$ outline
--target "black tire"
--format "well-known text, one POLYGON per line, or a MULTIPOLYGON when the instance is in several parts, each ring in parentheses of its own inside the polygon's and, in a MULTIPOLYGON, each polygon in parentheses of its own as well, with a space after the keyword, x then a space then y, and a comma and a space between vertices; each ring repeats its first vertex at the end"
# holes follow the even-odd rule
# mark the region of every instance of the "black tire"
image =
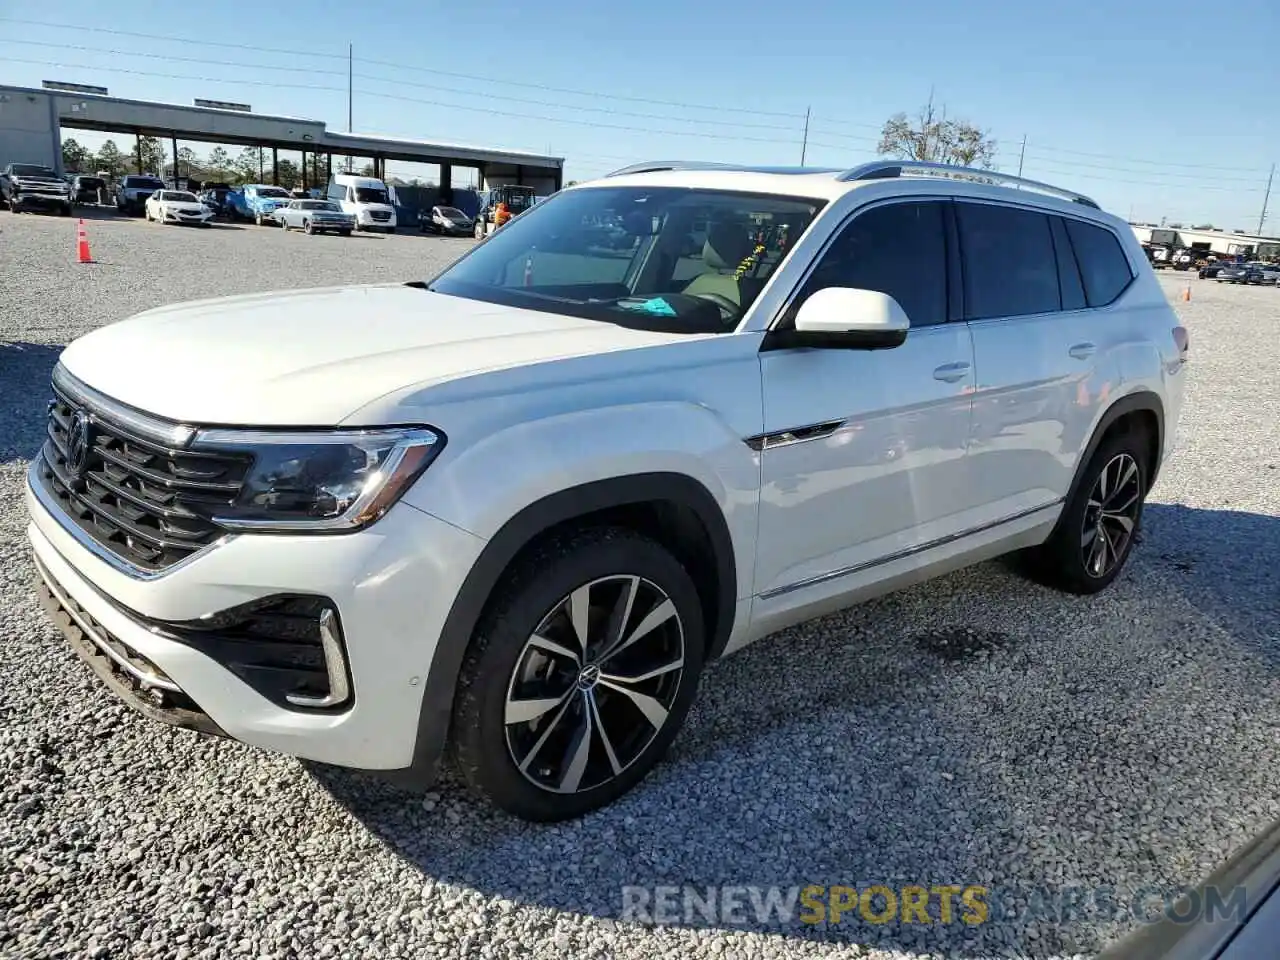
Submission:
POLYGON ((705 646, 703 613, 696 588, 687 571, 659 544, 630 530, 597 527, 554 539, 530 555, 498 585, 474 634, 461 669, 453 713, 451 747, 458 771, 475 795, 522 819, 537 821, 567 820, 608 804, 635 786, 658 762, 677 733, 694 698, 705 646), (558 702, 529 720, 508 721, 512 703, 539 703, 539 690, 558 702), (581 621, 589 625, 585 655, 577 645, 571 602, 585 593, 589 612, 581 621), (666 618, 624 648, 607 649, 655 613, 666 618), (650 650, 663 670, 645 680, 627 680, 625 690, 615 682, 620 675, 642 676, 655 668, 646 665, 650 650), (533 637, 575 645, 547 653, 533 637), (600 664, 620 674, 601 679, 600 664), (519 680, 525 696, 513 697, 519 680), (586 739, 585 751, 570 747, 586 739), (514 757, 524 755, 525 772, 514 757))
POLYGON ((1147 439, 1140 431, 1114 434, 1101 443, 1090 460, 1050 539, 1032 554, 1032 572, 1042 583, 1074 594, 1087 595, 1106 589, 1122 571, 1141 528, 1141 519, 1151 471, 1147 439), (1105 565, 1096 564, 1100 547, 1105 565), (1099 507, 1100 503, 1113 509, 1108 511, 1099 507))
POLYGON ((61 215, 65 217, 70 217, 72 214, 72 206, 69 202, 61 207, 61 215))
POLYGON ((348 238, 352 235, 352 230, 348 229, 344 229, 337 232, 343 237, 348 238))
POLYGON ((396 233, 396 227, 393 226, 386 228, 386 233, 391 234, 396 233))
POLYGON ((308 235, 313 235, 314 231, 312 224, 310 220, 303 220, 303 229, 304 233, 308 235))

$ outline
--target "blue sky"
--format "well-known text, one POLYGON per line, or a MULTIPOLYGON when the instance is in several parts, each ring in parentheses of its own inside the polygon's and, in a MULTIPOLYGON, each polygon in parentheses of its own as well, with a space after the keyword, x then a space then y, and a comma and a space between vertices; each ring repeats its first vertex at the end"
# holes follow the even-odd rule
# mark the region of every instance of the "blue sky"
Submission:
MULTIPOLYGON (((1204 2, 950 0, 877 3, 651 0, 628 4, 486 0, 445 5, 405 2, 305 7, 312 20, 301 19, 294 5, 225 4, 216 15, 128 0, 109 3, 68 0, 50 7, 0 0, 0 81, 38 86, 44 78, 99 84, 122 96, 183 102, 199 97, 248 102, 258 111, 322 119, 333 129, 346 129, 346 49, 354 43, 356 131, 550 152, 567 157, 567 178, 584 180, 635 159, 676 158, 798 163, 805 107, 813 109, 807 161, 819 165, 851 165, 873 157, 879 127, 889 114, 917 109, 932 91, 950 114, 987 128, 998 142, 997 167, 1016 171, 1022 137, 1027 136, 1024 175, 1081 189, 1121 216, 1256 228, 1269 166, 1280 158, 1280 1, 1237 0, 1215 13, 1204 2), (121 35, 107 30, 204 40, 190 43, 121 35), (277 51, 210 45, 208 41, 277 51)), ((1280 233, 1280 199, 1274 196, 1266 232, 1280 233)), ((392 165, 392 173, 430 175, 430 171, 392 165)), ((95 147, 102 136, 71 134, 95 147)))

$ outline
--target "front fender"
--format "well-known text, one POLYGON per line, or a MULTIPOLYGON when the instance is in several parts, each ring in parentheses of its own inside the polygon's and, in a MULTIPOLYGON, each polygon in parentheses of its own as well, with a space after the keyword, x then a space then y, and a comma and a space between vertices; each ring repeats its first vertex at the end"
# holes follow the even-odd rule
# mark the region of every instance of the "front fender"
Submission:
POLYGON ((666 401, 591 408, 512 424, 460 449, 447 443, 443 454, 404 498, 409 504, 485 539, 491 539, 507 521, 528 506, 559 492, 614 478, 657 473, 684 475, 704 487, 723 515, 734 551, 738 599, 750 595, 754 573, 754 544, 758 506, 759 459, 732 427, 711 409, 690 402, 666 401))

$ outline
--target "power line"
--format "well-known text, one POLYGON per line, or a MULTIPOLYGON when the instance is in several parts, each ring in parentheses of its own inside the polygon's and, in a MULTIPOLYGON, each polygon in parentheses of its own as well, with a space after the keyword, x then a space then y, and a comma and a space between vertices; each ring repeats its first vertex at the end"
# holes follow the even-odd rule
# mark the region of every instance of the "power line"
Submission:
MULTIPOLYGON (((441 70, 414 65, 357 57, 355 61, 372 65, 462 79, 598 98, 721 112, 747 113, 757 116, 772 116, 800 121, 801 114, 746 107, 694 103, 648 98, 563 87, 441 70)), ((341 60, 346 61, 347 55, 311 51, 270 48, 168 35, 151 34, 74 24, 60 24, 9 17, 0 17, 0 22, 4 22, 62 30, 67 29, 137 38, 276 54, 289 54, 341 60)))
MULTIPOLYGON (((402 96, 358 88, 355 93, 371 97, 512 118, 661 135, 690 137, 738 142, 778 143, 778 137, 764 137, 738 136, 701 131, 687 131, 639 127, 628 124, 612 124, 595 121, 553 117, 402 96)), ((239 79, 200 77, 135 70, 117 67, 89 67, 79 64, 10 58, 11 62, 57 67, 67 69, 89 69, 103 72, 172 79, 189 80, 206 83, 227 83, 254 86, 346 93, 345 87, 281 83, 239 79)))
MULTIPOLYGON (((1028 160, 1068 163, 1073 167, 1108 170, 1123 173, 1147 176, 1190 178, 1194 179, 1206 177, 1208 174, 1200 173, 1169 171, 1149 171, 1125 167, 1121 167, 1105 164, 1098 164, 1075 160, 1061 160, 1056 157, 1048 157, 1038 153, 1028 152, 1028 160)), ((1212 179, 1219 182, 1234 182, 1256 184, 1260 181, 1258 177, 1227 177, 1214 174, 1212 179)))
MULTIPOLYGON (((746 122, 673 116, 668 114, 639 113, 604 107, 564 104, 549 104, 540 100, 420 83, 364 74, 355 74, 355 78, 459 95, 530 104, 612 115, 690 123, 710 124, 719 126, 775 130, 800 135, 800 129, 776 124, 759 124, 746 122)), ((233 62, 158 54, 7 38, 0 38, 0 43, 13 43, 126 57, 140 57, 158 60, 246 69, 261 69, 345 77, 348 71, 294 67, 271 64, 233 62)))
POLYGON ((1123 162, 1179 167, 1191 169, 1213 169, 1234 172, 1255 172, 1261 174, 1266 172, 1266 168, 1254 168, 1234 167, 1204 164, 1192 164, 1182 163, 1165 159, 1151 159, 1127 157, 1083 151, 1046 145, 1037 145, 1032 141, 1031 146, 1039 146, 1044 149, 1060 153, 1104 159, 1119 160, 1123 162))

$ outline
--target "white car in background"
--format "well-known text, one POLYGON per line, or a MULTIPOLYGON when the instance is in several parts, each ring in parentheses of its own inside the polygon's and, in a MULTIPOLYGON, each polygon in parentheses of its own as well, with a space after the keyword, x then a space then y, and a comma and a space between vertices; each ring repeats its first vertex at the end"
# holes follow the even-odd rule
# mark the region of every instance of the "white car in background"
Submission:
POLYGON ((162 223, 184 223, 208 226, 214 217, 213 211, 190 192, 173 190, 158 190, 145 201, 144 214, 146 219, 162 223))

